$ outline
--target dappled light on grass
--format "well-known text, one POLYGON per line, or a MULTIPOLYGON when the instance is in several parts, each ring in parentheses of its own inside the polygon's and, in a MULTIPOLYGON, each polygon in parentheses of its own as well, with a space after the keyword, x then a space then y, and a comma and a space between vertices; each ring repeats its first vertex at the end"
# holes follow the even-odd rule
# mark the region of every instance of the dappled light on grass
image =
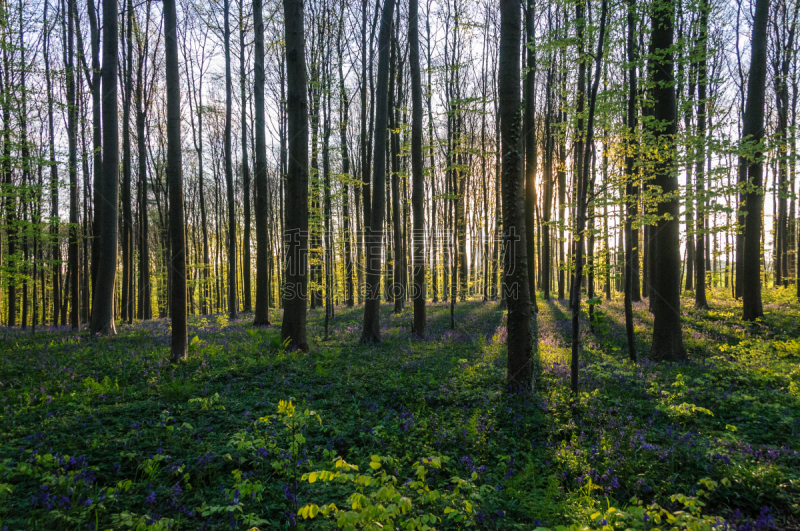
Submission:
MULTIPOLYGON (((684 510, 675 527, 726 522, 730 529, 783 529, 797 522, 790 508, 800 500, 800 387, 797 306, 783 303, 757 327, 743 326, 732 302, 720 294, 706 311, 685 311, 684 334, 691 361, 678 364, 627 361, 621 299, 598 305, 594 330, 582 323, 581 395, 575 405, 569 391, 570 316, 566 301, 540 301, 538 393, 530 396, 505 394, 505 317, 497 302, 456 304, 456 330, 450 330, 449 304, 431 305, 425 340, 414 338, 410 330, 411 310, 395 316, 385 309, 383 345, 359 346, 361 308, 337 308, 327 343, 322 340, 322 310, 309 313, 309 353, 295 351, 280 341, 279 326, 252 327, 249 314, 233 321, 223 314, 189 320, 189 361, 174 366, 168 363, 170 325, 166 319, 120 326, 118 337, 92 339, 63 330, 27 334, 6 330, 0 368, 2 407, 0 455, 0 519, 10 529, 30 529, 33 522, 53 529, 114 528, 211 529, 277 528, 295 521, 323 529, 336 527, 342 511, 358 501, 356 524, 369 516, 386 523, 417 521, 438 529, 512 529, 577 524, 600 529, 603 519, 629 527, 684 510), (342 484, 330 478, 346 469, 338 460, 359 470, 342 484), (397 514, 376 511, 396 504, 397 514)), ((645 302, 634 305, 638 347, 648 352, 650 319, 645 302)), ((779 299, 783 294, 767 292, 766 308, 779 299)))

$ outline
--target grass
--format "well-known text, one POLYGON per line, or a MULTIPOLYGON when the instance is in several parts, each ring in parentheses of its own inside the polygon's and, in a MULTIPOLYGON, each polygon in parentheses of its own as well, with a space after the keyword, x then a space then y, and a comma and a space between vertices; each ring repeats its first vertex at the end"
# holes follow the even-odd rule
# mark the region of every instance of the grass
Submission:
MULTIPOLYGON (((652 529, 661 518, 678 528, 800 529, 800 307, 786 290, 767 291, 764 321, 751 328, 741 323, 736 302, 715 291, 710 311, 693 311, 690 299, 684 300, 684 339, 692 361, 678 364, 627 361, 621 299, 603 302, 594 332, 584 325, 580 399, 574 402, 569 392, 569 312, 565 301, 540 301, 537 390, 532 396, 503 394, 506 336, 503 311, 497 303, 473 301, 456 304, 456 329, 450 330, 448 305, 429 305, 429 335, 424 341, 411 338, 411 308, 396 316, 383 304, 383 345, 371 347, 357 345, 363 309, 337 307, 329 341, 322 342, 322 311, 309 314, 310 353, 289 352, 281 345, 278 327, 253 328, 249 314, 231 322, 223 314, 190 319, 190 360, 175 367, 168 364, 169 322, 160 320, 118 326, 118 337, 93 339, 61 329, 30 333, 0 328, 0 529, 183 529, 374 528, 459 529, 608 528, 652 529)), ((648 352, 652 318, 643 302, 634 306, 639 351, 648 352)))

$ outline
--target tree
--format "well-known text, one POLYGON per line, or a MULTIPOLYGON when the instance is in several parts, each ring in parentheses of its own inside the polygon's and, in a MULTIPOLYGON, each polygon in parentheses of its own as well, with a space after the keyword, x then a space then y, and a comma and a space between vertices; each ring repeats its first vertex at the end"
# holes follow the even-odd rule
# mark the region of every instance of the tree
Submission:
POLYGON ((535 298, 536 288, 535 232, 536 217, 535 213, 537 200, 536 187, 537 161, 537 140, 535 128, 535 110, 536 104, 535 91, 536 63, 534 5, 533 0, 528 0, 525 12, 525 18, 527 41, 527 65, 524 83, 525 100, 524 105, 525 178, 525 197, 524 201, 525 209, 526 249, 528 276, 532 307, 534 312, 538 311, 535 298))
POLYGON ((423 108, 420 65, 418 0, 409 0, 409 32, 412 114, 411 142, 412 190, 413 230, 412 234, 413 242, 413 277, 414 287, 412 291, 414 312, 413 331, 420 337, 424 337, 426 325, 426 295, 424 244, 424 202, 425 190, 424 167, 422 147, 423 108))
POLYGON ((638 187, 635 172, 635 160, 637 116, 636 102, 637 94, 637 71, 636 67, 637 53, 635 34, 635 0, 627 0, 627 39, 626 43, 628 66, 628 91, 626 124, 627 128, 628 140, 625 162, 625 200, 626 210, 624 231, 625 245, 624 306, 626 332, 629 358, 635 362, 637 358, 633 320, 632 302, 636 300, 633 295, 638 294, 639 282, 638 272, 639 260, 637 251, 639 238, 638 229, 634 229, 633 223, 638 214, 638 187))
POLYGON ((498 84, 499 112, 502 145, 503 239, 505 251, 505 290, 508 290, 507 299, 508 360, 506 385, 509 390, 529 390, 533 384, 533 368, 531 354, 531 303, 528 285, 525 224, 523 200, 524 182, 522 172, 520 106, 520 56, 521 18, 519 2, 512 0, 500 0, 500 54, 498 68, 498 84))
POLYGON ((696 155, 696 191, 697 207, 695 257, 695 264, 694 269, 696 274, 695 289, 695 307, 699 309, 707 309, 705 247, 706 230, 705 223, 705 197, 704 193, 705 179, 706 129, 706 111, 708 104, 706 97, 706 91, 708 83, 707 71, 708 27, 708 19, 710 7, 707 0, 700 0, 700 8, 698 46, 697 82, 698 90, 697 113, 697 137, 698 141, 696 155))
POLYGON ((245 58, 245 43, 244 0, 239 0, 239 22, 240 52, 239 56, 241 101, 241 125, 242 185, 244 193, 243 204, 244 227, 243 248, 243 281, 244 301, 243 311, 248 312, 252 310, 251 291, 251 254, 250 250, 251 228, 251 204, 250 195, 251 181, 247 145, 247 104, 245 58))
POLYGON ((256 297, 254 326, 265 326, 270 324, 269 314, 270 274, 268 267, 269 244, 268 237, 269 210, 268 206, 266 139, 264 110, 265 100, 264 88, 265 82, 264 59, 264 39, 263 6, 262 0, 253 0, 253 8, 255 39, 254 48, 255 55, 254 59, 255 73, 254 89, 255 117, 255 149, 256 153, 255 170, 256 224, 256 297))
POLYGON ((135 91, 139 187, 140 244, 139 249, 139 275, 138 318, 144 320, 152 319, 152 309, 150 271, 149 222, 148 199, 149 187, 147 173, 147 160, 145 124, 146 118, 149 108, 149 99, 145 91, 145 80, 147 76, 147 58, 149 47, 148 34, 149 30, 151 2, 148 0, 147 5, 144 33, 139 35, 136 92, 135 91))
MULTIPOLYGON (((349 118, 349 104, 345 84, 343 57, 343 46, 342 39, 345 26, 345 20, 344 11, 345 3, 341 2, 340 17, 337 39, 338 67, 340 99, 340 122, 339 126, 340 138, 340 146, 342 161, 343 198, 342 214, 344 227, 344 244, 346 284, 346 303, 348 307, 354 306, 354 294, 351 229, 351 222, 349 196, 350 168, 350 158, 346 135, 349 118)), ((357 186, 354 191, 357 200, 359 191, 357 186)))
POLYGON ((232 91, 230 45, 230 0, 223 0, 224 20, 225 79, 226 103, 224 141, 225 175, 227 192, 228 214, 228 312, 230 319, 238 319, 238 294, 237 283, 236 234, 235 201, 232 162, 231 132, 232 126, 232 91))
POLYGON ((677 112, 673 73, 673 35, 675 8, 673 0, 664 0, 653 5, 651 14, 652 30, 648 67, 650 77, 652 114, 651 129, 655 179, 653 184, 662 194, 657 207, 658 221, 652 239, 653 248, 649 250, 653 266, 651 302, 654 318, 651 359, 677 361, 687 359, 681 335, 680 291, 681 259, 680 253, 678 179, 676 163, 675 140, 677 129, 677 112))
POLYGON ((763 202, 763 169, 761 157, 764 149, 762 142, 764 135, 764 115, 766 84, 767 25, 769 12, 769 0, 756 0, 756 5, 751 42, 751 62, 747 93, 747 100, 741 135, 742 148, 745 152, 744 160, 746 165, 745 202, 746 220, 744 230, 744 242, 742 272, 742 288, 743 320, 753 321, 764 316, 761 292, 761 241, 763 202))
POLYGON ((117 263, 118 223, 118 175, 119 167, 117 93, 118 47, 117 0, 103 0, 103 29, 102 112, 103 160, 101 180, 102 186, 101 201, 95 205, 95 209, 102 211, 100 218, 99 236, 103 251, 98 254, 97 278, 95 283, 90 330, 92 334, 116 335, 114 320, 114 288, 117 263))
POLYGON ((169 223, 171 254, 170 272, 171 303, 170 307, 172 336, 170 361, 174 363, 186 358, 188 351, 186 309, 186 256, 181 144, 180 80, 179 73, 177 33, 177 20, 175 0, 164 0, 164 19, 167 98, 167 175, 169 190, 169 223))
MULTIPOLYGON (((374 155, 374 167, 371 191, 371 218, 366 227, 366 287, 363 328, 360 342, 369 344, 380 342, 380 265, 381 245, 385 208, 385 170, 386 158, 384 154, 386 147, 389 109, 388 100, 390 39, 394 8, 394 0, 385 0, 381 21, 378 42, 379 53, 375 102, 374 155)), ((365 195, 364 202, 368 200, 365 195)))
MULTIPOLYGON (((52 82, 50 68, 50 37, 51 31, 48 25, 48 15, 49 1, 45 0, 43 20, 44 30, 44 58, 48 113, 49 151, 50 181, 51 211, 50 233, 52 244, 51 252, 52 268, 52 296, 53 302, 52 323, 57 324, 60 311, 60 277, 61 259, 58 235, 58 167, 55 154, 55 133, 53 113, 53 106, 54 100, 52 90, 52 82)), ((43 316, 43 322, 47 319, 43 316)))
MULTIPOLYGON (((575 153, 583 159, 581 166, 576 165, 580 170, 577 177, 576 233, 578 238, 575 255, 575 273, 570 293, 572 301, 572 346, 571 369, 571 389, 574 394, 578 394, 578 370, 580 339, 581 286, 584 266, 583 254, 585 248, 590 166, 594 136, 594 125, 597 95, 600 78, 600 69, 603 53, 607 12, 607 1, 603 0, 597 52, 595 56, 595 71, 589 99, 589 105, 586 134, 579 130, 578 134, 585 138, 585 144, 579 142, 579 147, 583 148, 582 152, 575 153)), ((583 56, 583 38, 584 34, 583 5, 578 3, 576 15, 578 27, 579 56, 583 56)), ((582 106, 584 96, 579 78, 579 110, 582 106)), ((578 57, 581 62, 579 76, 585 73, 585 57, 578 57)), ((590 287, 589 296, 593 295, 590 287)))
POLYGON ((307 99, 303 0, 283 0, 284 12, 286 59, 288 137, 289 141, 286 184, 285 233, 286 248, 284 298, 284 312, 281 330, 282 339, 292 346, 305 351, 308 347, 306 336, 306 316, 308 252, 308 103, 307 99))

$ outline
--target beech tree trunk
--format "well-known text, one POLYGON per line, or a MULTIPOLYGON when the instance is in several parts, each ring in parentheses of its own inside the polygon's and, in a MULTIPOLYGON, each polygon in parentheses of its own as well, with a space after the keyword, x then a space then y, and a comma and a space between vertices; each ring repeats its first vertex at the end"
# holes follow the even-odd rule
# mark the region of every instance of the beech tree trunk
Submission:
POLYGON ((389 61, 391 30, 395 0, 385 0, 381 20, 378 44, 379 53, 375 107, 374 147, 375 151, 371 195, 371 219, 366 228, 366 286, 364 318, 361 343, 380 343, 380 288, 381 266, 381 242, 382 238, 385 206, 385 171, 388 115, 390 110, 388 105, 389 61))
POLYGON ((499 113, 502 145, 503 236, 506 251, 505 264, 505 290, 507 290, 507 303, 508 357, 506 386, 511 391, 527 391, 533 387, 533 367, 531 353, 531 305, 528 282, 524 209, 524 182, 522 172, 520 108, 520 56, 521 16, 519 2, 512 0, 500 0, 501 21, 498 78, 499 113))
POLYGON ((102 190, 99 201, 95 207, 96 211, 101 211, 99 233, 102 249, 98 254, 97 278, 94 292, 90 330, 92 334, 116 335, 114 320, 114 287, 117 264, 118 230, 118 181, 119 161, 117 95, 118 45, 117 0, 103 0, 103 35, 102 106, 103 160, 101 180, 102 190))
POLYGON ((698 141, 696 154, 696 240, 694 252, 695 265, 694 270, 696 275, 695 286, 695 307, 699 309, 709 309, 706 294, 705 229, 705 165, 706 131, 706 90, 708 82, 707 75, 707 40, 708 18, 710 7, 707 0, 701 0, 699 8, 700 12, 698 47, 697 85, 698 89, 697 116, 697 137, 698 141))
MULTIPOLYGON (((52 244, 51 250, 52 270, 52 297, 53 301, 52 324, 57 326, 61 303, 60 287, 61 255, 58 234, 59 230, 58 207, 59 198, 58 181, 58 167, 55 154, 55 134, 53 114, 53 104, 52 83, 50 69, 50 30, 48 26, 48 12, 49 2, 45 2, 43 19, 44 31, 44 56, 46 84, 48 107, 49 156, 50 174, 50 194, 51 198, 50 213, 50 232, 52 244)), ((43 322, 47 321, 43 309, 43 322)))
POLYGON ((283 341, 288 339, 291 346, 308 351, 306 335, 306 319, 308 251, 308 103, 307 99, 303 0, 284 0, 285 39, 286 53, 288 138, 289 144, 286 184, 285 232, 286 249, 284 297, 284 311, 281 333, 283 341))
POLYGON ((414 310, 413 331, 419 337, 424 337, 426 325, 426 295, 424 244, 424 208, 425 184, 422 145, 423 109, 420 65, 418 0, 409 0, 409 34, 412 111, 411 144, 412 194, 413 228, 412 236, 413 242, 413 306, 414 310))
POLYGON ((651 78, 651 101, 654 124, 663 124, 652 131, 654 145, 657 149, 654 185, 664 194, 671 194, 668 199, 660 198, 657 208, 659 221, 652 231, 652 247, 649 251, 652 270, 650 279, 652 287, 650 296, 654 319, 651 359, 661 361, 679 361, 687 358, 681 335, 680 286, 681 264, 679 230, 679 205, 675 139, 677 131, 677 113, 675 91, 673 83, 673 33, 675 13, 675 6, 672 0, 666 0, 652 7, 652 31, 649 69, 651 78))
POLYGON ((534 312, 538 311, 535 295, 536 289, 535 230, 536 217, 535 212, 537 200, 536 187, 537 161, 537 140, 535 128, 535 109, 536 105, 535 90, 535 74, 536 70, 534 5, 533 0, 528 0, 525 17, 527 40, 527 69, 525 80, 524 136, 525 148, 525 197, 524 201, 525 209, 526 248, 528 279, 532 308, 534 312))
POLYGON ((270 324, 269 317, 270 274, 268 266, 268 257, 270 253, 268 234, 269 213, 268 206, 265 116, 264 26, 263 19, 263 0, 253 0, 254 29, 255 33, 254 53, 255 79, 254 83, 255 123, 255 150, 256 154, 255 169, 256 223, 256 297, 254 326, 265 326, 270 324))
POLYGON ((251 181, 247 145, 247 105, 245 59, 245 36, 243 6, 244 0, 240 0, 240 59, 241 117, 242 180, 243 196, 244 233, 243 238, 243 288, 244 294, 243 311, 248 312, 252 310, 251 289, 251 254, 250 250, 251 230, 251 204, 250 193, 251 181))
POLYGON ((747 212, 744 230, 744 244, 742 264, 742 286, 743 320, 753 321, 764 316, 761 292, 761 241, 763 202, 763 166, 760 160, 763 148, 760 143, 764 137, 764 124, 767 59, 767 27, 769 12, 769 0, 756 0, 756 5, 751 44, 751 64, 748 82, 748 91, 742 131, 742 149, 746 150, 744 161, 747 166, 746 173, 745 212, 747 212))
POLYGON ((234 185, 233 180, 231 136, 232 120, 232 90, 230 44, 230 0, 224 0, 223 4, 224 18, 224 26, 223 30, 224 36, 226 103, 224 141, 225 175, 226 182, 228 210, 228 236, 227 240, 228 248, 228 314, 231 319, 238 318, 237 259, 237 246, 234 185))
POLYGON ((633 222, 638 214, 638 184, 635 173, 635 151, 637 147, 636 137, 637 121, 636 99, 637 93, 637 77, 636 66, 637 54, 635 34, 635 0, 627 0, 627 59, 629 63, 628 80, 627 119, 628 146, 625 162, 625 174, 626 178, 625 191, 626 199, 625 203, 626 209, 624 232, 625 240, 624 309, 627 341, 629 358, 635 362, 637 358, 633 320, 632 303, 639 290, 638 265, 638 229, 634 229, 633 222))
POLYGON ((170 362, 175 363, 186 358, 188 351, 186 309, 186 256, 181 141, 180 85, 177 37, 177 22, 175 0, 164 0, 164 25, 167 93, 167 179, 169 191, 169 227, 171 252, 170 257, 170 288, 171 292, 170 311, 172 335, 170 362))

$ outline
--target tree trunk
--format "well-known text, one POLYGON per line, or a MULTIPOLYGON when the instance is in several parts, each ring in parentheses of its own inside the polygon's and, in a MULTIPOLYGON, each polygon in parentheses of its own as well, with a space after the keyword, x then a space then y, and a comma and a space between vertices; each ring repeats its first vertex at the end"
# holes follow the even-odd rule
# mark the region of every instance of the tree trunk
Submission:
POLYGON ((419 49, 419 25, 418 0, 409 0, 409 34, 412 111, 411 146, 413 229, 412 233, 413 245, 413 287, 412 291, 414 311, 413 330, 418 337, 424 337, 426 325, 426 295, 424 244, 424 199, 425 191, 424 166, 422 146, 423 109, 419 49))
POLYGON ((535 230, 535 211, 537 202, 536 185, 537 163, 537 141, 535 127, 535 79, 536 67, 534 5, 533 0, 528 0, 525 17, 527 38, 527 71, 525 77, 525 100, 523 133, 525 140, 525 156, 526 160, 525 183, 525 197, 524 201, 525 209, 526 247, 528 282, 533 312, 538 312, 535 294, 536 290, 535 230))
MULTIPOLYGON (((52 244, 50 258, 52 262, 52 289, 53 309, 51 317, 53 325, 57 325, 60 312, 60 282, 61 260, 60 247, 58 235, 59 231, 58 206, 59 201, 58 178, 58 167, 55 154, 55 133, 53 115, 53 103, 52 84, 50 70, 50 31, 47 18, 49 2, 45 2, 43 19, 44 33, 44 56, 48 111, 49 153, 50 177, 50 194, 51 198, 50 215, 50 232, 52 244)), ((47 321, 43 312, 43 323, 47 321)), ((96 173, 100 168, 95 168, 96 173)))
POLYGON ((761 293, 761 242, 763 202, 763 166, 760 159, 763 148, 760 143, 764 137, 764 115, 766 84, 767 24, 769 13, 769 0, 756 0, 756 6, 751 44, 751 63, 748 85, 747 101, 742 130, 742 149, 747 151, 744 158, 746 166, 745 202, 746 220, 744 230, 744 243, 742 266, 742 286, 743 320, 753 321, 764 316, 761 293))
POLYGON ((244 195, 243 202, 244 227, 243 244, 243 280, 244 302, 243 311, 248 312, 252 311, 251 290, 251 207, 250 191, 251 182, 247 144, 247 110, 245 58, 245 37, 243 8, 244 0, 240 0, 240 77, 241 99, 241 139, 242 161, 242 183, 244 195))
POLYGON ((637 76, 636 67, 637 53, 635 35, 635 0, 627 0, 627 58, 629 63, 628 78, 627 123, 628 143, 625 161, 625 182, 626 210, 624 231, 625 237, 625 260, 624 301, 625 323, 629 358, 635 362, 637 358, 633 321, 632 302, 634 298, 634 291, 638 292, 638 255, 635 250, 638 246, 638 229, 633 229, 633 222, 638 214, 638 188, 635 172, 635 162, 637 115, 636 105, 637 85, 637 76))
POLYGON ((286 186, 285 231, 286 247, 284 299, 284 312, 281 331, 281 336, 284 341, 288 339, 291 346, 308 351, 306 336, 306 314, 308 251, 308 109, 306 78, 303 0, 284 0, 285 39, 286 47, 288 137, 289 141, 286 186))
MULTIPOLYGON (((87 4, 90 27, 92 55, 92 120, 94 163, 94 183, 93 198, 94 210, 92 252, 91 264, 92 294, 97 290, 97 280, 98 266, 101 260, 103 241, 102 235, 103 231, 102 217, 106 211, 103 204, 105 195, 104 186, 103 146, 101 100, 101 82, 105 74, 101 69, 100 54, 100 38, 99 17, 93 0, 88 0, 87 4)), ((92 316, 94 313, 94 301, 92 307, 92 316)), ((103 52, 105 61, 105 48, 103 52)))
POLYGON ((697 76, 698 93, 697 112, 697 137, 698 141, 696 155, 696 208, 697 212, 696 229, 696 242, 694 251, 696 279, 695 284, 695 308, 700 309, 708 309, 708 304, 706 295, 705 254, 705 194, 704 189, 705 181, 706 115, 707 103, 706 99, 707 75, 707 40, 708 18, 710 7, 707 0, 701 0, 700 7, 700 34, 698 38, 699 56, 697 76))
POLYGON ((528 282, 523 197, 523 184, 519 111, 520 105, 520 56, 521 16, 518 2, 511 0, 500 0, 501 21, 498 78, 499 113, 502 139, 503 237, 506 252, 505 271, 505 287, 508 291, 507 302, 508 358, 506 387, 511 391, 525 391, 533 387, 533 368, 531 354, 531 306, 528 282))
POLYGON ((265 326, 270 324, 269 313, 270 277, 268 265, 268 257, 270 253, 268 233, 269 212, 267 182, 267 166, 265 116, 264 26, 263 19, 263 0, 253 0, 254 29, 255 33, 254 54, 255 79, 254 83, 255 121, 255 143, 256 159, 255 163, 256 233, 257 246, 256 253, 256 298, 254 326, 265 326))
MULTIPOLYGON (((149 106, 146 102, 144 82, 148 48, 148 40, 143 38, 139 48, 139 55, 137 69, 137 79, 135 99, 136 103, 137 148, 138 154, 139 192, 140 196, 139 209, 140 222, 139 227, 140 234, 139 257, 139 273, 138 318, 142 320, 148 320, 152 318, 152 299, 150 275, 150 237, 148 203, 148 193, 147 158, 145 130, 146 116, 149 106)), ((150 12, 150 5, 148 1, 145 27, 145 31, 149 30, 150 12)))
POLYGON ((654 185, 664 194, 671 194, 668 199, 660 198, 657 206, 658 222, 653 233, 653 248, 649 250, 652 269, 651 281, 652 287, 651 302, 654 318, 651 359, 661 361, 665 360, 676 361, 687 359, 681 335, 680 291, 681 259, 680 254, 678 180, 676 167, 675 138, 677 130, 677 114, 673 76, 673 34, 675 7, 672 0, 667 1, 652 8, 652 34, 649 67, 652 85, 651 100, 654 123, 663 125, 653 130, 653 144, 657 148, 654 185))
POLYGON ((98 253, 97 277, 92 307, 92 316, 90 330, 92 334, 116 335, 114 320, 114 287, 117 262, 118 228, 118 176, 119 156, 118 133, 117 93, 118 47, 117 0, 103 0, 103 60, 102 81, 103 99, 102 118, 103 148, 104 153, 101 179, 102 193, 95 207, 96 212, 101 211, 99 235, 103 252, 98 253))
MULTIPOLYGON (((578 380, 580 337, 581 286, 584 267, 583 256, 585 246, 588 199, 590 183, 589 176, 593 142, 594 122, 597 94, 600 78, 600 67, 603 55, 607 10, 607 1, 603 0, 597 52, 595 58, 595 71, 590 95, 585 142, 579 142, 578 147, 582 149, 575 154, 582 158, 582 163, 576 166, 577 180, 576 203, 576 235, 578 239, 575 249, 575 272, 571 289, 572 333, 571 379, 571 390, 576 396, 578 392, 578 380)), ((585 61, 583 48, 584 27, 582 22, 578 25, 579 67, 579 113, 583 108, 585 86, 585 61)), ((584 5, 581 3, 576 6, 576 19, 582 21, 584 16, 584 5)), ((582 135, 580 119, 578 133, 582 135)), ((590 287, 589 296, 593 295, 590 287)))
POLYGON ((131 198, 132 169, 130 127, 130 120, 132 89, 132 42, 133 8, 132 1, 128 0, 126 5, 127 15, 127 26, 123 30, 126 34, 125 48, 123 52, 123 74, 124 78, 122 132, 123 148, 123 181, 121 193, 122 211, 121 237, 122 249, 122 283, 121 320, 131 323, 133 318, 132 269, 132 223, 133 225, 131 198))
POLYGON ((228 314, 231 319, 238 319, 237 260, 236 256, 237 248, 237 237, 235 211, 235 201, 232 162, 231 132, 232 126, 232 89, 230 47, 230 0, 224 0, 223 4, 224 18, 224 27, 225 79, 226 105, 224 140, 225 177, 226 181, 228 216, 228 233, 227 237, 228 251, 228 314))
POLYGON ((186 310, 186 255, 182 166, 181 153, 181 126, 180 87, 177 36, 177 22, 175 0, 164 0, 164 25, 167 93, 167 179, 169 191, 169 212, 171 291, 171 300, 170 309, 172 336, 170 361, 175 364, 186 357, 188 352, 186 310))
POLYGON ((385 152, 387 139, 387 126, 389 110, 388 102, 389 60, 391 29, 395 4, 394 0, 385 0, 381 20, 378 44, 379 56, 377 78, 375 113, 374 146, 375 151, 372 190, 371 219, 366 228, 367 243, 366 248, 366 291, 363 328, 361 343, 380 343, 380 279, 381 273, 380 260, 385 204, 385 152))
MULTIPOLYGON (((339 128, 342 163, 343 195, 343 215, 344 249, 346 284, 346 303, 348 307, 354 306, 354 293, 351 228, 350 203, 349 205, 350 161, 346 135, 349 118, 349 101, 347 97, 343 66, 342 39, 345 23, 344 2, 341 6, 339 31, 337 41, 340 106, 340 124, 339 128)), ((356 199, 359 191, 355 190, 356 199)))

